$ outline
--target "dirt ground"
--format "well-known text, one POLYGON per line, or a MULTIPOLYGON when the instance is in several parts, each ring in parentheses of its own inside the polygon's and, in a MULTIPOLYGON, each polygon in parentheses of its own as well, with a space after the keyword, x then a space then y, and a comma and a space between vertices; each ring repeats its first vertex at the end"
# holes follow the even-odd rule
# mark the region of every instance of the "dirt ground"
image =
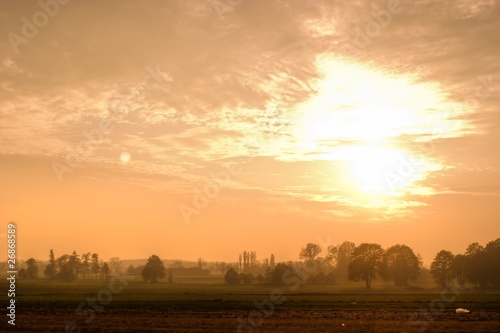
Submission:
POLYGON ((295 332, 354 332, 358 333, 371 332, 376 333, 405 332, 490 333, 500 332, 500 311, 474 311, 469 314, 457 314, 450 310, 431 312, 415 312, 415 310, 349 310, 342 309, 334 310, 316 309, 298 310, 275 310, 264 319, 258 313, 245 310, 217 310, 213 311, 179 310, 171 309, 167 311, 112 308, 97 314, 94 318, 74 315, 74 310, 39 308, 21 310, 16 319, 16 326, 6 325, 5 320, 0 326, 0 331, 27 332, 170 332, 295 332), (254 317, 249 320, 249 313, 254 317), (83 323, 88 318, 90 323, 83 323))

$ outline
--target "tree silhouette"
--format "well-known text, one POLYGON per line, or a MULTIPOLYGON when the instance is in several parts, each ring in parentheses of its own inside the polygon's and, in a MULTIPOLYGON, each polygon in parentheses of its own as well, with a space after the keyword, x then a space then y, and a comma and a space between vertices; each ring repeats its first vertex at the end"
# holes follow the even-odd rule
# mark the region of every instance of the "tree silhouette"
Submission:
POLYGON ((285 280, 290 278, 292 276, 296 277, 296 275, 295 271, 292 266, 284 263, 278 263, 274 269, 271 274, 271 282, 276 285, 283 285, 285 284, 285 280))
POLYGON ((71 270, 71 274, 75 277, 73 278, 78 278, 78 274, 80 270, 81 264, 80 259, 75 250, 73 252, 69 259, 69 269, 71 270))
POLYGON ((269 262, 269 265, 273 270, 275 266, 275 258, 274 254, 271 254, 269 262))
POLYGON ((38 278, 38 266, 37 261, 33 258, 29 258, 26 262, 27 266, 26 273, 26 278, 29 279, 34 279, 38 278))
POLYGON ((90 273, 90 269, 91 253, 89 252, 82 254, 82 259, 81 264, 83 275, 84 278, 88 278, 90 273))
POLYGON ((64 254, 56 260, 58 268, 58 278, 64 281, 73 281, 75 278, 74 271, 71 265, 70 261, 70 257, 68 254, 64 254))
POLYGON ((454 257, 454 259, 451 268, 451 275, 457 280, 458 284, 462 287, 464 287, 467 279, 467 272, 469 268, 470 264, 470 258, 466 255, 459 254, 454 257))
POLYGON ((356 247, 354 243, 349 241, 345 241, 340 245, 338 247, 336 261, 336 276, 341 279, 345 280, 348 275, 348 268, 351 258, 353 252, 356 247))
POLYGON ((28 274, 26 269, 25 268, 21 268, 18 273, 19 280, 20 279, 28 279, 28 274))
POLYGON ((240 276, 233 267, 230 267, 226 273, 224 278, 226 283, 231 284, 231 285, 238 284, 241 282, 241 278, 240 276))
POLYGON ((451 251, 442 250, 437 253, 432 263, 430 268, 431 274, 438 285, 445 286, 445 282, 450 280, 453 277, 452 272, 452 268, 454 260, 454 256, 451 251))
POLYGON ((155 283, 160 279, 165 277, 166 276, 165 272, 165 268, 163 264, 163 263, 158 256, 154 255, 153 255, 148 258, 146 265, 142 271, 142 276, 145 282, 151 282, 155 283))
POLYGON ((487 256, 486 260, 488 269, 487 276, 488 281, 492 286, 496 287, 500 287, 500 238, 499 238, 486 244, 485 251, 487 256))
POLYGON ((392 278, 396 286, 408 286, 408 280, 414 280, 420 272, 420 263, 418 258, 409 246, 397 244, 386 250, 384 257, 384 273, 388 278, 392 278))
POLYGON ((305 248, 302 248, 299 254, 299 258, 304 260, 305 262, 308 266, 312 266, 316 258, 322 251, 321 247, 317 244, 313 243, 308 243, 305 248))
POLYGON ((97 277, 99 273, 101 268, 99 262, 99 257, 97 253, 93 253, 91 257, 91 275, 93 275, 96 277, 97 277))
POLYGON ((331 246, 328 246, 326 255, 325 256, 325 261, 328 265, 332 266, 336 265, 337 261, 338 251, 338 247, 334 245, 329 245, 331 246))
POLYGON ((104 263, 101 269, 101 277, 106 279, 109 278, 110 273, 110 269, 108 264, 106 263, 104 263))
POLYGON ((117 275, 121 275, 123 267, 122 268, 122 263, 119 257, 113 257, 109 259, 109 264, 108 264, 111 270, 117 275))
POLYGON ((365 281, 366 288, 370 290, 372 281, 382 269, 383 261, 384 251, 379 244, 367 243, 363 243, 354 249, 351 260, 348 267, 348 275, 349 279, 357 281, 361 279, 365 281))
POLYGON ((56 277, 57 273, 57 266, 53 249, 50 250, 49 259, 49 265, 48 263, 44 271, 44 275, 48 278, 50 279, 54 279, 56 277))

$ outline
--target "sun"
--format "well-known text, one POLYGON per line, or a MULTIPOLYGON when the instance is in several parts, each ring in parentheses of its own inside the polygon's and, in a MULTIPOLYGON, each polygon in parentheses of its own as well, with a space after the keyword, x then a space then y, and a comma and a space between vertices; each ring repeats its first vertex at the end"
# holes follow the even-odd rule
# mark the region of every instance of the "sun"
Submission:
POLYGON ((126 164, 130 161, 131 157, 130 153, 125 151, 120 154, 120 159, 121 163, 126 164))
MULTIPOLYGON (((343 164, 348 167, 334 179, 343 179, 332 185, 339 191, 346 190, 352 200, 375 197, 382 202, 385 197, 400 196, 413 193, 423 194, 428 189, 423 184, 431 172, 442 168, 440 162, 431 156, 431 152, 421 148, 427 143, 439 138, 447 138, 458 137, 465 128, 456 120, 464 111, 460 104, 448 98, 438 85, 430 83, 423 83, 417 74, 395 74, 347 59, 328 55, 318 56, 317 66, 320 77, 314 84, 315 95, 291 110, 296 113, 296 146, 289 150, 294 158, 310 160, 331 160, 336 165, 343 164)), ((387 197, 387 203, 395 201, 387 197)))
POLYGON ((362 191, 373 194, 395 196, 400 195, 406 186, 410 185, 418 177, 417 173, 420 171, 415 168, 411 172, 400 175, 400 171, 405 159, 405 155, 402 151, 383 147, 373 144, 362 146, 349 148, 349 160, 357 188, 362 191))

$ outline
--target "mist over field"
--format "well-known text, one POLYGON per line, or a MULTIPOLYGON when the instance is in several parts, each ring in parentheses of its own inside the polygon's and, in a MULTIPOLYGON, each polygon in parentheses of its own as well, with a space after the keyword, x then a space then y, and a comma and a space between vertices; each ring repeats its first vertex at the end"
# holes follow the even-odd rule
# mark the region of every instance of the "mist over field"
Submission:
POLYGON ((16 1, 0 0, 0 215, 4 222, 0 231, 0 285, 5 314, 0 331, 33 332, 305 332, 314 331, 363 332, 499 332, 500 244, 500 155, 497 148, 500 141, 500 2, 496 0, 353 0, 54 0, 16 1))

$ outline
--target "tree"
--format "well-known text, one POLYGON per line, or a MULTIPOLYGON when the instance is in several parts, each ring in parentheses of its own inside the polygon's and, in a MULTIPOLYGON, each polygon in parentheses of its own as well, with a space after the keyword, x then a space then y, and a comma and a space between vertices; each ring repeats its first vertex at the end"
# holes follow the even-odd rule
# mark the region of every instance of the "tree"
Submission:
POLYGON ((348 276, 348 268, 351 258, 353 252, 356 247, 354 243, 349 241, 345 241, 340 245, 338 247, 336 262, 336 275, 338 279, 345 280, 348 276))
POLYGON ((252 284, 255 280, 255 276, 251 273, 242 273, 241 276, 241 281, 245 284, 252 284))
POLYGON ((467 273, 469 266, 469 260, 470 258, 466 255, 459 254, 454 257, 454 259, 451 268, 451 275, 457 280, 458 284, 462 287, 464 287, 467 279, 467 273))
POLYGON ((67 254, 64 254, 56 260, 58 268, 58 278, 64 281, 73 281, 75 278, 74 271, 71 265, 70 260, 71 257, 67 254))
POLYGON ((122 275, 122 270, 123 268, 122 263, 119 257, 111 257, 109 261, 109 266, 113 273, 117 275, 122 275))
POLYGON ((276 285, 281 285, 285 284, 285 280, 291 279, 292 275, 295 279, 297 276, 293 267, 290 265, 283 263, 278 263, 274 269, 271 273, 271 282, 276 285))
POLYGON ((133 274, 134 274, 135 269, 133 265, 131 264, 127 269, 127 273, 132 275, 133 274))
POLYGON ((333 266, 336 264, 338 253, 338 247, 334 245, 329 245, 331 246, 328 246, 326 255, 325 256, 325 263, 329 265, 329 266, 333 266))
POLYGON ((82 254, 82 259, 81 263, 83 275, 84 278, 88 278, 90 274, 90 267, 91 253, 90 252, 82 254))
POLYGON ((29 258, 26 262, 27 266, 26 273, 26 278, 29 279, 34 279, 38 278, 38 265, 37 261, 33 258, 29 258))
POLYGON ((467 280, 474 284, 477 288, 478 284, 480 288, 486 288, 488 284, 488 266, 489 262, 487 252, 483 250, 474 253, 473 255, 469 256, 468 267, 466 274, 467 280))
POLYGON ((184 266, 183 262, 180 260, 174 260, 172 264, 172 268, 183 268, 184 266))
POLYGON ((203 268, 206 264, 206 263, 202 258, 198 258, 197 262, 197 266, 199 269, 203 269, 203 268))
POLYGON ((454 259, 454 255, 450 251, 442 250, 437 253, 432 263, 430 268, 431 274, 438 285, 445 286, 445 282, 449 281, 452 277, 452 267, 454 259))
POLYGON ((477 242, 470 244, 467 248, 465 254, 466 255, 471 257, 480 252, 484 251, 484 247, 482 246, 477 242))
POLYGON ((20 269, 18 273, 19 279, 28 279, 28 274, 26 269, 25 268, 21 268, 23 269, 20 269))
POLYGON ((153 255, 148 258, 146 265, 142 271, 142 276, 145 282, 149 282, 156 283, 158 279, 164 278, 166 276, 165 272, 165 268, 163 264, 163 263, 158 256, 154 255, 153 255))
POLYGON ((416 279, 420 272, 420 263, 418 258, 409 246, 397 244, 386 250, 384 257, 384 273, 388 278, 392 278, 396 286, 408 286, 408 280, 412 280, 416 279))
POLYGON ((101 271, 101 278, 105 278, 105 279, 109 278, 110 273, 110 269, 108 264, 106 263, 105 262, 102 266, 101 271))
POLYGON ((49 263, 46 267, 44 271, 44 275, 48 278, 50 279, 54 279, 56 277, 57 273, 57 266, 53 249, 50 250, 49 259, 49 263))
POLYGON ((226 272, 226 268, 227 264, 224 262, 219 262, 217 263, 216 264, 216 270, 222 274, 222 275, 226 272))
POLYGON ((500 238, 499 238, 486 244, 485 251, 486 252, 488 265, 487 276, 488 281, 492 286, 496 287, 500 287, 500 238))
POLYGON ((355 281, 364 280, 367 289, 370 289, 372 281, 382 269, 383 261, 384 251, 379 244, 367 243, 363 243, 354 249, 351 260, 348 267, 348 278, 355 281))
POLYGON ((91 257, 91 275, 93 275, 96 277, 97 277, 99 273, 101 268, 99 262, 99 257, 97 253, 93 253, 91 257))
POLYGON ((226 273, 225 276, 225 281, 226 283, 231 285, 238 284, 241 282, 241 278, 240 276, 233 267, 230 267, 226 273))
POLYGON ((271 269, 274 269, 275 265, 275 258, 274 254, 271 254, 270 258, 269 265, 271 269))
POLYGON ((70 256, 68 264, 69 266, 69 270, 71 270, 71 274, 72 274, 74 278, 78 278, 78 272, 79 274, 81 264, 80 259, 76 252, 77 251, 73 251, 72 255, 70 256))
POLYGON ((317 244, 313 243, 308 243, 305 248, 302 248, 299 254, 299 258, 304 260, 305 262, 308 266, 312 266, 317 257, 322 251, 321 247, 317 244))

